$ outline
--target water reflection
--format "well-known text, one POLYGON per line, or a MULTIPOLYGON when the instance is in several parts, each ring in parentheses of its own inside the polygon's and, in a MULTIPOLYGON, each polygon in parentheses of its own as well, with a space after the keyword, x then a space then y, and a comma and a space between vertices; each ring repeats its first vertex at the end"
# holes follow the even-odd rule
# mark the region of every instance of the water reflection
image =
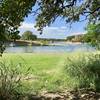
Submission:
POLYGON ((5 52, 9 53, 7 52, 16 53, 26 53, 41 52, 67 52, 82 51, 87 51, 87 52, 91 51, 95 51, 95 48, 92 47, 86 44, 67 44, 65 45, 48 46, 21 46, 11 47, 7 47, 5 51, 5 52))

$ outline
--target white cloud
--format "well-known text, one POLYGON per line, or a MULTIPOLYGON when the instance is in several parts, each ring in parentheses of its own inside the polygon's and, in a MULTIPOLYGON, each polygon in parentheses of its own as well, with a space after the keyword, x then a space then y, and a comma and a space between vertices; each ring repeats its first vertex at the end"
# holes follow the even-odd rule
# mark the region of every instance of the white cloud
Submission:
POLYGON ((38 35, 39 33, 35 27, 34 28, 35 24, 33 23, 27 23, 23 22, 19 28, 20 34, 22 34, 24 32, 28 30, 33 32, 34 34, 38 35))
POLYGON ((28 23, 22 23, 20 27, 18 28, 21 29, 30 29, 34 28, 34 25, 36 24, 28 23))
POLYGON ((75 35, 79 34, 83 34, 85 33, 75 32, 73 33, 69 31, 69 30, 66 26, 56 27, 48 27, 48 26, 43 29, 43 33, 41 36, 39 33, 35 27, 34 28, 35 24, 33 23, 24 23, 26 22, 22 23, 22 24, 19 28, 21 34, 25 31, 29 30, 33 32, 35 34, 40 38, 65 38, 69 35, 73 35, 77 34, 75 35))

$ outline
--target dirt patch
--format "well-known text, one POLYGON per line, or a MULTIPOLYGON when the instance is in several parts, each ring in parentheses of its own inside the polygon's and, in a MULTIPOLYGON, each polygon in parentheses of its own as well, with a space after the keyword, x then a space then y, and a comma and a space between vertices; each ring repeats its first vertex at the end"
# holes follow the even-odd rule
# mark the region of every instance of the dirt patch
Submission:
MULTIPOLYGON (((29 95, 27 100, 100 100, 100 93, 98 92, 96 92, 92 90, 87 90, 83 89, 81 90, 76 91, 72 91, 58 92, 55 93, 51 92, 49 93, 45 91, 46 92, 43 92, 39 95, 29 95)), ((26 100, 25 98, 24 100, 26 100)))

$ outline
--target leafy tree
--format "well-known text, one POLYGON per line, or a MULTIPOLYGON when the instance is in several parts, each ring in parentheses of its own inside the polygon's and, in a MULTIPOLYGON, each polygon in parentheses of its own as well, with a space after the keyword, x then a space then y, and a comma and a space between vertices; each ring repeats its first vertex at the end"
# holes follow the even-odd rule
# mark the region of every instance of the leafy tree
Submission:
POLYGON ((66 22, 66 23, 70 23, 78 21, 80 21, 80 18, 84 18, 84 20, 88 19, 89 22, 95 22, 95 23, 100 20, 100 0, 0 0, 0 37, 1 41, 5 41, 6 40, 5 35, 10 32, 13 33, 17 30, 20 25, 20 21, 21 23, 24 19, 24 17, 27 17, 29 13, 34 13, 34 15, 37 14, 36 23, 36 27, 42 32, 43 27, 44 27, 51 24, 52 23, 60 16, 60 17, 65 18, 66 22), (32 10, 32 7, 36 5, 39 8, 34 10, 32 10))
POLYGON ((36 34, 35 36, 31 31, 27 31, 22 34, 22 39, 25 40, 36 40, 37 38, 36 34))
POLYGON ((22 37, 19 35, 19 31, 14 32, 16 33, 9 33, 8 39, 11 40, 16 41, 16 39, 20 39, 22 37))
POLYGON ((83 42, 83 39, 84 35, 82 34, 78 34, 80 35, 75 35, 69 36, 65 39, 68 41, 75 42, 83 42))
POLYGON ((0 52, 4 52, 2 50, 5 50, 1 48, 4 44, 4 43, 7 39, 8 34, 10 33, 13 34, 11 33, 16 33, 19 26, 20 26, 20 22, 24 21, 24 17, 28 16, 28 15, 31 11, 32 10, 32 6, 34 6, 35 2, 35 0, 0 0, 0 45, 1 45, 0 47, 1 51, 0 52))
POLYGON ((75 36, 69 36, 65 39, 68 41, 72 41, 73 38, 75 38, 75 36))
POLYGON ((100 0, 1 0, 0 4, 1 14, 0 18, 2 18, 1 22, 2 21, 5 22, 7 26, 9 25, 13 28, 17 28, 21 21, 23 21, 23 18, 29 14, 27 13, 32 13, 37 14, 37 23, 36 25, 40 30, 47 25, 48 25, 55 21, 57 17, 60 17, 58 16, 65 18, 65 19, 67 23, 70 22, 80 21, 80 17, 83 16, 86 18, 84 19, 89 19, 89 21, 93 21, 92 22, 100 20, 100 0), (32 7, 36 5, 38 7, 34 12, 34 7, 33 10, 32 12, 32 7), (13 5, 14 7, 12 10, 13 5))
POLYGON ((97 48, 100 44, 100 24, 89 24, 86 29, 87 31, 87 33, 84 37, 84 41, 88 42, 95 46, 96 44, 97 48))
POLYGON ((79 21, 86 20, 86 18, 89 22, 96 23, 99 19, 100 21, 100 0, 42 0, 38 1, 39 8, 38 9, 39 12, 36 21, 37 19, 36 28, 37 26, 39 30, 42 30, 44 26, 45 27, 47 25, 49 25, 55 21, 59 16, 65 19, 66 23, 78 22, 79 21))

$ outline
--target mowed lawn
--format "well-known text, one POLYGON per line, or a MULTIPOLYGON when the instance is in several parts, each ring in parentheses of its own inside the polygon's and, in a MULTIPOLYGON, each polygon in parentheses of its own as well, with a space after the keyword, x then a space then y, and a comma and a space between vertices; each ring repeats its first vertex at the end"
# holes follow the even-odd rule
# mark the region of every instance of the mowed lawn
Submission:
MULTIPOLYGON (((58 91, 65 88, 65 86, 63 85, 65 85, 64 81, 67 79, 65 78, 62 79, 62 77, 64 77, 62 72, 61 72, 63 67, 64 61, 66 60, 64 60, 68 54, 64 53, 66 54, 50 53, 35 53, 37 54, 33 53, 21 53, 23 54, 19 53, 20 54, 16 53, 15 54, 13 53, 9 54, 5 53, 1 59, 3 59, 3 61, 12 63, 17 66, 18 65, 22 65, 20 66, 23 73, 25 73, 30 67, 29 74, 32 78, 33 77, 32 79, 28 80, 30 83, 31 89, 33 88, 34 91, 42 91, 46 90, 51 91, 58 91)), ((29 82, 28 85, 29 87, 29 82)))

